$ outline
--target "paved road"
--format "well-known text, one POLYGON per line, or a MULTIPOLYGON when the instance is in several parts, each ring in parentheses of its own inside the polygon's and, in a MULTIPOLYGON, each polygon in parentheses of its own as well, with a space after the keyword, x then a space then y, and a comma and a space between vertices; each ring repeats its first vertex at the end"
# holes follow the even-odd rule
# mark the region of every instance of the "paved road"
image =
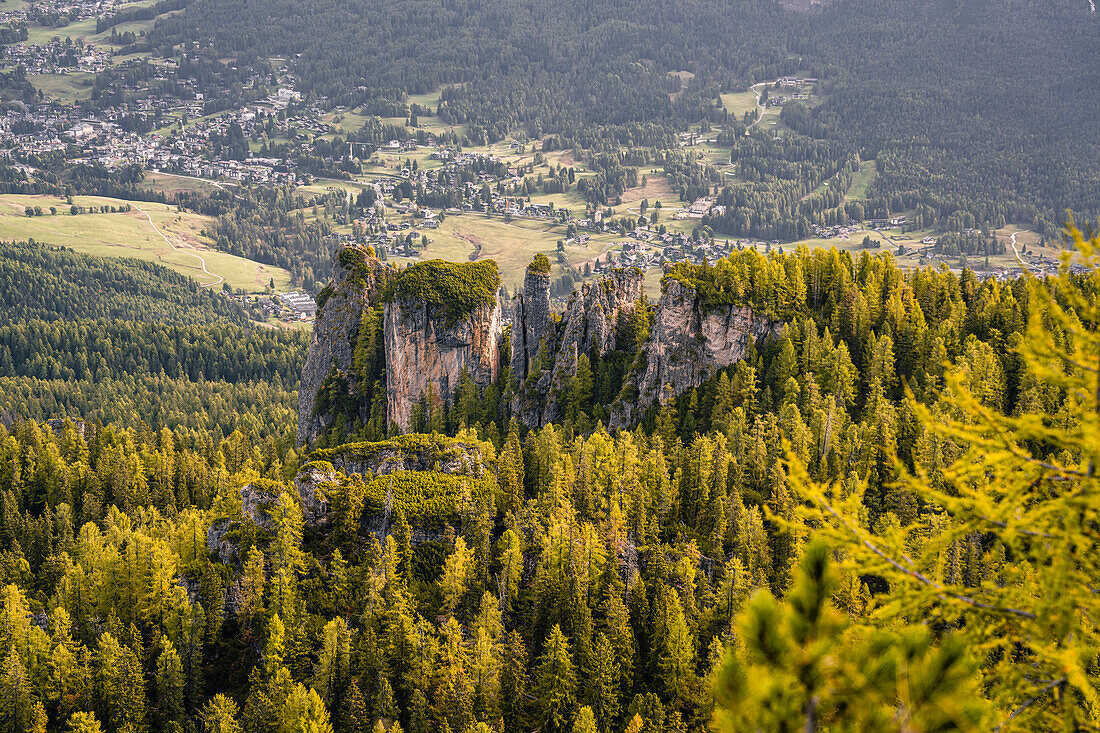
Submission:
POLYGON ((153 229, 169 246, 174 251, 194 257, 199 260, 203 272, 212 277, 216 278, 216 280, 201 285, 201 287, 209 287, 223 283, 225 278, 208 271, 205 259, 197 253, 175 246, 169 238, 157 227, 149 213, 135 204, 131 203, 132 207, 144 215, 153 229))

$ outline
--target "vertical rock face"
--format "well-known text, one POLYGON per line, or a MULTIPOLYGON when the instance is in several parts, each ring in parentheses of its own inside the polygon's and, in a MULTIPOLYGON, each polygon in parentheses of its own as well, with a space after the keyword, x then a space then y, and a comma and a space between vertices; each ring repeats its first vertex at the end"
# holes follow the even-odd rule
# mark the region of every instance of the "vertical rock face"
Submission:
POLYGON ((298 444, 313 444, 337 419, 365 425, 376 416, 371 407, 373 385, 385 375, 386 423, 408 431, 413 406, 425 394, 432 394, 437 404, 450 404, 464 368, 478 385, 486 386, 498 378, 503 318, 498 294, 499 278, 495 263, 461 264, 427 261, 399 271, 380 262, 366 249, 352 244, 336 250, 333 281, 318 297, 319 308, 299 391, 298 444), (370 335, 363 340, 364 348, 375 356, 365 356, 358 368, 354 360, 366 309, 381 310, 381 341, 370 335), (317 401, 323 388, 325 400, 317 401), (339 416, 328 413, 340 409, 339 416))
POLYGON ((451 322, 439 308, 421 300, 401 299, 385 304, 384 316, 387 392, 387 414, 389 424, 404 432, 410 428, 412 408, 422 395, 432 394, 437 402, 450 405, 464 368, 478 385, 486 386, 495 381, 498 375, 502 332, 502 308, 498 297, 493 302, 475 307, 467 317, 451 322))
MULTIPOLYGON (((452 405, 464 370, 481 388, 496 382, 501 371, 502 307, 497 291, 500 279, 494 263, 448 263, 430 260, 399 271, 382 264, 365 249, 353 245, 337 249, 333 282, 318 298, 319 309, 300 386, 298 443, 314 443, 338 417, 323 412, 339 404, 340 418, 364 424, 380 418, 367 399, 385 370, 385 418, 389 426, 403 432, 410 430, 414 406, 425 396, 438 405, 452 405), (356 374, 355 353, 366 308, 373 308, 370 335, 362 343, 374 343, 369 377, 356 374), (381 341, 375 340, 383 289, 386 302, 381 310, 381 341)), ((512 365, 517 384, 511 412, 521 423, 532 429, 561 419, 562 403, 583 353, 606 357, 613 351, 629 348, 632 363, 634 344, 617 344, 621 323, 641 302, 645 275, 638 269, 619 270, 572 293, 559 323, 550 310, 548 263, 542 257, 526 273, 523 291, 513 306, 512 365)), ((649 405, 701 385, 718 371, 744 358, 757 339, 778 335, 781 326, 747 307, 704 303, 691 286, 670 277, 665 283, 647 344, 611 408, 610 427, 631 427, 649 405)))
MULTIPOLYGON (((562 352, 575 348, 578 353, 598 352, 602 357, 615 347, 616 331, 620 314, 633 309, 642 295, 644 283, 644 273, 636 268, 616 270, 596 282, 583 284, 581 289, 570 296, 563 319, 562 352)), ((556 362, 555 373, 559 369, 556 362)))
POLYGON ((778 336, 782 326, 744 306, 723 306, 711 308, 704 304, 693 289, 676 280, 667 280, 657 309, 651 336, 645 351, 645 369, 635 377, 636 399, 617 401, 612 410, 611 427, 627 427, 638 419, 640 410, 667 396, 675 396, 700 385, 720 370, 743 359, 757 339, 778 336))
MULTIPOLYGON (((536 359, 540 345, 545 338, 552 335, 551 327, 553 323, 550 305, 550 273, 539 272, 528 266, 525 276, 523 290, 516 298, 513 311, 511 342, 511 360, 512 374, 521 382, 526 378, 536 359)), ((547 344, 547 348, 552 348, 552 344, 547 344)))
POLYGON ((319 297, 319 309, 314 323, 310 345, 299 389, 299 416, 297 437, 299 444, 311 442, 328 426, 332 416, 314 413, 317 395, 326 378, 333 373, 346 378, 354 378, 353 359, 356 340, 364 309, 376 300, 386 266, 361 247, 350 246, 338 249, 333 262, 333 282, 319 297))
MULTIPOLYGON (((535 374, 536 359, 528 359, 524 372, 514 371, 521 384, 513 403, 513 412, 519 421, 528 427, 537 427, 559 419, 562 413, 559 397, 571 378, 576 374, 579 354, 596 353, 603 356, 616 347, 617 326, 620 316, 634 308, 642 295, 645 275, 635 267, 616 271, 593 283, 587 283, 571 295, 559 327, 555 329, 549 316, 541 321, 545 342, 554 349, 543 362, 548 367, 535 374)), ((525 298, 517 309, 517 317, 529 313, 525 298)), ((528 324, 517 319, 513 325, 513 335, 528 324)), ((513 350, 517 343, 514 336, 513 350)), ((517 363, 513 354, 513 366, 517 363)))

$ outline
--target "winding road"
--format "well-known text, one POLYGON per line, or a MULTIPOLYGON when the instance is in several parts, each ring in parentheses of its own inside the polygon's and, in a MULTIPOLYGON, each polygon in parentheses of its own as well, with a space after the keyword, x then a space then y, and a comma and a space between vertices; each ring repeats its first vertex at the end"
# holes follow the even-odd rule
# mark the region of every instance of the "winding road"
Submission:
POLYGON ((135 204, 131 203, 132 207, 144 215, 153 229, 169 246, 173 251, 194 257, 199 260, 203 272, 208 275, 217 279, 205 284, 201 284, 201 287, 209 287, 224 283, 224 278, 209 271, 204 258, 196 253, 176 246, 157 226, 148 212, 135 204))
POLYGON ((758 87, 762 88, 767 86, 768 82, 762 82, 751 86, 750 88, 756 96, 757 99, 758 115, 756 120, 746 127, 745 134, 748 137, 751 129, 761 122, 766 109, 762 103, 762 93, 756 91, 758 87))
POLYGON ((1017 234, 1015 231, 1011 236, 1011 245, 1014 252, 1015 257, 1022 267, 1026 270, 1027 266, 1023 260, 1017 248, 1017 234))

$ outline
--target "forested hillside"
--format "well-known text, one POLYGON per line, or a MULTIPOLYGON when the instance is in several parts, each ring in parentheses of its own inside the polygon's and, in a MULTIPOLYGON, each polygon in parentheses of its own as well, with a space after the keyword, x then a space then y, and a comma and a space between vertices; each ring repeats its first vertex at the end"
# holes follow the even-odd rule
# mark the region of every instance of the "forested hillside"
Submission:
POLYGON ((880 201, 885 210, 911 209, 923 204, 936 209, 941 220, 960 210, 979 222, 1025 221, 1051 236, 1061 228, 1067 208, 1094 220, 1100 213, 1100 175, 1075 161, 1096 156, 1100 142, 1100 123, 1093 111, 1100 105, 1100 22, 1085 3, 1072 1, 959 3, 952 0, 848 0, 820 15, 796 46, 828 58, 829 77, 827 101, 798 123, 788 109, 784 114, 801 133, 841 139, 866 160, 876 158, 881 178, 872 192, 870 208, 880 201))
POLYGON ((0 306, 5 318, 0 330, 0 408, 5 420, 71 418, 130 427, 200 428, 214 442, 240 428, 253 439, 291 440, 295 393, 308 338, 302 333, 249 325, 239 307, 227 298, 199 287, 194 281, 158 265, 127 259, 93 257, 31 243, 0 244, 0 306))
MULTIPOLYGON (((532 138, 554 133, 559 143, 600 150, 670 146, 673 134, 703 120, 732 123, 714 103, 720 92, 744 90, 758 81, 801 72, 822 80, 825 103, 810 110, 797 102, 784 108, 784 121, 799 134, 844 143, 829 154, 829 171, 789 200, 782 190, 756 191, 747 202, 765 218, 783 215, 783 223, 752 227, 720 219, 713 222, 721 232, 767 237, 802 238, 797 203, 853 156, 878 160, 881 175, 866 204, 869 215, 926 206, 928 224, 942 223, 958 211, 972 223, 1025 222, 1054 239, 1067 208, 1089 218, 1099 214, 1100 182, 1089 168, 1073 162, 1096 157, 1100 132, 1093 110, 1100 104, 1098 20, 1083 0, 965 3, 948 0, 893 1, 847 0, 803 13, 786 10, 771 0, 741 0, 733 4, 694 0, 671 3, 479 2, 356 3, 310 0, 306 3, 254 0, 238 3, 202 0, 158 23, 152 37, 160 45, 197 41, 214 55, 249 65, 269 56, 291 57, 309 92, 383 116, 408 113, 407 95, 443 90, 436 114, 447 125, 461 125, 473 143, 500 141, 518 128, 532 138)), ((773 169, 759 181, 775 184, 773 169)), ((790 162, 813 160, 802 151, 790 162)))
MULTIPOLYGON (((1002 283, 940 270, 902 271, 887 253, 856 258, 834 251, 742 255, 669 273, 713 303, 742 302, 787 324, 710 382, 651 412, 638 428, 609 433, 602 423, 601 368, 580 367, 562 396, 569 408, 560 423, 523 432, 496 391, 468 387, 452 409, 423 415, 431 434, 346 442, 300 457, 291 443, 280 385, 301 338, 195 326, 171 327, 91 321, 56 327, 8 325, 5 344, 56 344, 58 409, 39 396, 34 410, 17 405, 0 430, 1 720, 9 731, 477 731, 667 732, 748 729, 1029 730, 1095 726, 1096 566, 1090 548, 1096 543, 1097 379, 1100 272, 1002 283), (131 368, 165 391, 149 404, 114 404, 131 368), (110 377, 63 382, 80 340, 110 377), (171 354, 183 365, 205 363, 212 373, 175 372, 171 354), (143 348, 111 350, 105 344, 126 338, 143 348), (236 389, 266 390, 264 400, 250 402, 236 389), (44 424, 32 420, 66 415, 86 421, 44 424), (77 391, 96 409, 81 414, 77 391), (237 430, 221 421, 234 410, 237 430)), ((1 386, 6 400, 35 385, 14 357, 1 386)), ((1079 239, 1077 248, 1095 268, 1098 242, 1079 239)))
POLYGON ((151 263, 127 259, 105 259, 80 254, 67 249, 25 242, 0 242, 0 308, 9 322, 30 319, 49 321, 69 321, 77 319, 129 319, 159 324, 207 322, 244 323, 243 315, 234 304, 203 289, 192 279, 151 263))

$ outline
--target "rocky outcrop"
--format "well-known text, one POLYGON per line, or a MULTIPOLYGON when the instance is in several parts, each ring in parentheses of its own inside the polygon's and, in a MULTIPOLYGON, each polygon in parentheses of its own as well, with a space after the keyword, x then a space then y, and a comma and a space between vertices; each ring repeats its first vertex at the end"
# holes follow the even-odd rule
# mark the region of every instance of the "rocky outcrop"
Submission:
POLYGON ((540 425, 545 425, 558 420, 563 416, 559 397, 572 377, 576 375, 578 359, 581 354, 595 354, 602 357, 620 346, 617 342, 619 318, 636 307, 643 294, 644 273, 635 267, 616 271, 592 283, 587 283, 571 295, 562 319, 563 329, 552 373, 546 402, 541 415, 540 425))
POLYGON ((444 309, 422 300, 400 299, 385 304, 384 321, 388 424, 403 432, 410 430, 413 405, 425 395, 436 404, 450 404, 465 369, 474 382, 483 387, 495 381, 498 376, 503 325, 500 299, 495 297, 491 304, 477 305, 468 316, 453 321, 444 309))
MULTIPOLYGON (((333 415, 318 413, 315 408, 317 396, 326 379, 333 375, 351 383, 348 388, 354 389, 355 376, 353 366, 355 347, 364 309, 376 301, 387 267, 365 249, 353 245, 339 248, 333 262, 333 281, 318 297, 318 310, 313 328, 311 341, 299 388, 299 416, 297 437, 299 444, 312 443, 330 424, 333 415)), ((369 405, 363 405, 363 411, 369 410, 369 405)))
POLYGON ((448 474, 482 476, 487 469, 480 449, 477 445, 437 435, 403 435, 387 441, 351 443, 334 448, 317 451, 312 456, 315 462, 306 466, 316 466, 323 472, 326 463, 346 474, 357 474, 365 476, 379 476, 401 471, 435 471, 448 474))
POLYGON ((427 261, 399 271, 378 261, 369 249, 350 244, 336 251, 333 282, 318 295, 318 312, 299 391, 298 444, 311 444, 338 420, 349 430, 372 419, 372 390, 385 372, 387 425, 407 432, 414 405, 425 395, 438 405, 450 404, 464 370, 483 388, 498 377, 503 326, 502 309, 497 291, 500 279, 494 262, 461 264, 427 261), (382 358, 366 357, 356 366, 355 356, 366 309, 372 309, 368 334, 375 334, 380 320, 381 343, 369 335, 363 342, 364 348, 382 358))
POLYGON ((239 526, 240 519, 250 520, 264 530, 275 531, 275 526, 269 511, 284 491, 298 497, 305 525, 312 527, 325 527, 330 520, 329 492, 340 478, 331 465, 310 463, 303 468, 289 488, 277 482, 261 479, 243 485, 239 491, 241 502, 241 517, 216 520, 208 527, 206 541, 208 551, 218 555, 224 563, 238 557, 238 548, 231 534, 235 524, 239 526))
POLYGON ((694 289, 675 279, 667 279, 657 309, 651 335, 644 352, 644 369, 633 377, 633 388, 612 407, 611 427, 629 427, 640 417, 639 412, 655 402, 663 401, 700 385, 720 370, 745 358, 751 346, 759 339, 779 336, 782 324, 760 315, 747 306, 722 305, 712 306, 703 302, 694 289))
MULTIPOLYGON (((552 354, 529 362, 513 404, 513 411, 519 421, 529 427, 537 427, 560 419, 562 412, 559 398, 569 381, 576 373, 578 359, 581 354, 597 354, 602 357, 617 347, 617 335, 620 318, 637 306, 643 292, 644 273, 636 268, 617 270, 593 283, 587 283, 571 295, 560 323, 556 329, 544 326, 543 344, 553 345, 552 354), (542 371, 534 368, 540 363, 548 365, 542 371)), ((513 335, 519 329, 527 330, 527 322, 513 324, 513 335)), ((525 303, 523 311, 525 315, 528 311, 525 303)))
MULTIPOLYGON (((575 350, 579 353, 595 352, 602 356, 616 347, 616 334, 620 315, 633 309, 642 296, 644 284, 644 273, 636 268, 619 269, 594 282, 585 284, 570 296, 562 322, 564 327, 559 352, 558 362, 563 352, 575 350)), ((558 370, 559 364, 555 362, 555 374, 558 370)))
MULTIPOLYGON (((353 245, 337 249, 333 283, 318 297, 319 310, 300 387, 298 441, 310 445, 337 421, 350 432, 358 424, 381 425, 380 404, 372 394, 385 378, 385 422, 399 433, 411 430, 415 406, 425 398, 437 407, 452 404, 464 372, 482 389, 497 381, 500 372, 503 316, 499 293, 499 275, 494 262, 450 263, 432 259, 399 271, 378 261, 369 250, 353 245), (361 340, 365 356, 356 364, 356 346, 361 340)), ((743 358, 757 339, 778 334, 780 325, 746 307, 706 303, 683 278, 667 277, 648 341, 635 362, 635 343, 619 344, 619 333, 643 295, 644 273, 635 268, 623 269, 583 286, 571 295, 560 320, 550 310, 549 262, 539 256, 526 271, 523 290, 512 307, 511 367, 515 380, 511 414, 530 429, 562 419, 562 402, 583 354, 602 358, 619 350, 615 378, 629 370, 610 415, 610 427, 631 427, 649 405, 703 384, 717 371, 743 358)), ((347 471, 376 473, 376 466, 348 466, 347 471)), ((619 389, 618 383, 604 383, 600 389, 619 389)))
POLYGON ((540 347, 551 349, 552 345, 546 340, 552 337, 554 323, 550 303, 550 272, 543 272, 530 266, 526 270, 523 289, 516 297, 513 309, 511 339, 511 367, 513 375, 517 380, 522 381, 527 377, 531 368, 535 365, 540 347))

